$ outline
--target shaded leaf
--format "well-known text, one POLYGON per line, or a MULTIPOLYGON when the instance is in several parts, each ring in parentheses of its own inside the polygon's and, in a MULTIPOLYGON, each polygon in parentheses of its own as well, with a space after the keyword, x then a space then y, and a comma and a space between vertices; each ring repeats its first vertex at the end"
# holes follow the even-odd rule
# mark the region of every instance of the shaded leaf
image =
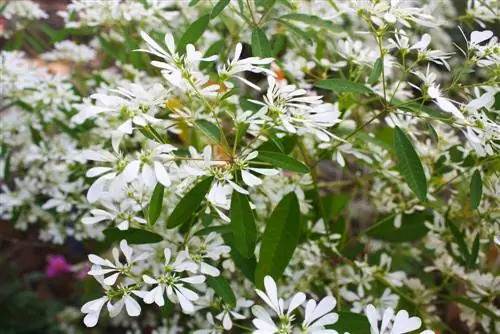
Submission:
POLYGON ((269 275, 276 279, 282 274, 292 257, 299 240, 300 234, 300 213, 298 199, 293 191, 284 197, 275 208, 271 216, 267 222, 266 228, 262 237, 259 260, 256 270, 255 279, 257 286, 262 286, 264 276, 269 275))
POLYGON ((477 170, 473 173, 470 184, 471 203, 472 209, 477 209, 480 203, 482 196, 482 189, 483 187, 482 180, 480 172, 477 170))
POLYGON ((419 157, 414 148, 414 147, 409 138, 397 125, 394 129, 394 144, 396 155, 398 159, 398 167, 401 174, 405 179, 408 185, 421 201, 425 201, 427 196, 427 182, 422 164, 419 157))
POLYGON ((185 49, 188 44, 193 44, 201 37, 208 26, 210 19, 210 15, 204 15, 190 25, 181 37, 177 45, 177 52, 181 53, 181 54, 185 53, 185 49))
POLYGON ((402 214, 402 218, 401 227, 397 228, 394 225, 394 215, 386 217, 378 221, 366 230, 367 235, 373 238, 390 242, 410 242, 419 240, 426 236, 429 230, 425 225, 425 221, 432 221, 432 216, 427 212, 417 212, 410 214, 402 214))
POLYGON ((375 93, 370 89, 362 84, 356 83, 348 80, 342 79, 328 79, 326 80, 321 80, 316 82, 316 86, 323 89, 330 90, 337 93, 342 93, 347 92, 352 93, 367 94, 371 94, 375 93))
POLYGON ((258 160, 266 162, 271 163, 273 167, 277 167, 296 172, 303 173, 309 173, 309 168, 304 164, 287 155, 281 153, 268 151, 259 151, 258 160))
POLYGON ((219 0, 213 8, 211 12, 210 16, 212 19, 216 17, 230 2, 230 0, 219 0))
POLYGON ((148 215, 148 222, 150 225, 154 225, 160 215, 162 210, 164 190, 164 186, 160 183, 157 183, 152 194, 152 196, 149 204, 148 215))
POLYGON ((203 131, 203 133, 213 140, 216 144, 221 142, 221 136, 220 129, 214 124, 208 121, 203 119, 200 119, 195 121, 196 125, 203 131))
POLYGON ((119 241, 123 239, 127 240, 128 244, 142 244, 155 243, 159 242, 163 240, 162 236, 152 232, 136 228, 130 228, 127 230, 120 230, 117 228, 106 228, 103 232, 106 237, 108 241, 119 241))
POLYGON ((231 198, 231 212, 230 216, 231 220, 230 226, 233 233, 234 245, 240 254, 245 257, 248 258, 253 255, 256 243, 257 233, 253 213, 250 207, 249 201, 247 196, 238 192, 234 191, 231 198))
POLYGON ((327 29, 333 32, 341 32, 342 28, 336 25, 331 21, 323 19, 315 15, 311 15, 298 13, 292 13, 281 16, 280 19, 296 21, 308 24, 308 25, 327 29))
POLYGON ((372 71, 368 80, 368 83, 373 84, 375 84, 378 80, 381 74, 382 74, 383 66, 383 62, 381 58, 377 58, 377 59, 374 64, 372 71))
POLYGON ((207 177, 198 183, 187 193, 184 196, 177 205, 172 213, 171 213, 166 222, 167 228, 173 228, 177 226, 181 225, 187 222, 191 217, 199 208, 206 195, 210 189, 212 183, 213 177, 207 177))
POLYGON ((258 28, 252 30, 251 40, 252 52, 253 56, 261 57, 263 58, 272 56, 272 50, 268 39, 263 31, 258 28))
POLYGON ((221 276, 215 277, 207 276, 206 279, 207 283, 224 302, 226 304, 234 308, 236 304, 236 298, 232 289, 229 283, 225 278, 221 276))

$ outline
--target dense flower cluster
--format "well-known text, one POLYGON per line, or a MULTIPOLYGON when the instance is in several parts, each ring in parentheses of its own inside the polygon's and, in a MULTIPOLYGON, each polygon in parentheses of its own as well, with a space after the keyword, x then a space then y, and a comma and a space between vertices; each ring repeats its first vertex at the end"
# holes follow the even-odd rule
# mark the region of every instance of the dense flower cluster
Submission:
MULTIPOLYGON (((93 1, 73 0, 60 15, 65 21, 64 35, 50 33, 54 48, 35 56, 16 49, 17 42, 1 53, 2 116, 0 218, 24 230, 34 225, 43 241, 62 244, 69 239, 106 241, 111 251, 88 255, 91 277, 103 288, 81 307, 84 324, 90 328, 102 323, 134 329, 154 328, 153 333, 221 333, 226 332, 335 334, 344 332, 382 334, 459 332, 450 326, 440 305, 447 303, 458 309, 458 322, 471 333, 494 333, 500 326, 498 255, 500 244, 498 200, 500 196, 500 86, 500 45, 491 25, 499 22, 495 1, 470 1, 460 10, 449 0, 309 1, 192 1, 128 0, 93 1), (61 62, 67 67, 62 72, 53 67, 61 62), (87 34, 88 39, 70 38, 87 34)), ((11 38, 47 15, 34 3, 25 0, 3 3, 0 13, 9 23, 0 36, 11 38)), ((64 262, 51 271, 68 272, 70 267, 64 262)))

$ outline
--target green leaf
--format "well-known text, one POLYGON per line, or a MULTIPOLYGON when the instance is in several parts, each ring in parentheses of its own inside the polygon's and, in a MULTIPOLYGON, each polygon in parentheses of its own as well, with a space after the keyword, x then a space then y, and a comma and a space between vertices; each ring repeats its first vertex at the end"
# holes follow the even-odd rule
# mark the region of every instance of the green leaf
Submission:
POLYGON ((335 329, 339 333, 343 333, 348 332, 351 334, 365 334, 370 333, 370 325, 366 317, 362 314, 344 311, 338 311, 339 319, 335 324, 326 327, 330 329, 335 329))
POLYGON ((185 53, 185 49, 188 44, 193 44, 201 37, 208 26, 210 19, 210 15, 204 15, 190 25, 181 37, 177 45, 177 52, 183 54, 185 53))
POLYGON ((272 45, 272 52, 275 57, 282 51, 285 46, 287 41, 286 36, 286 35, 279 33, 281 34, 276 34, 274 37, 272 45))
POLYGON ((500 316, 499 316, 491 310, 488 308, 471 300, 471 299, 459 296, 453 296, 449 298, 451 299, 450 300, 457 302, 477 312, 477 313, 485 315, 491 318, 496 322, 500 321, 500 316))
POLYGON ((206 195, 210 189, 214 177, 207 177, 198 183, 187 193, 184 196, 177 205, 167 220, 167 228, 173 228, 183 224, 187 222, 196 211, 197 211, 206 195))
POLYGON ((257 236, 257 232, 252 210, 247 196, 238 192, 234 191, 231 198, 231 207, 230 216, 231 220, 230 225, 233 233, 234 245, 240 254, 248 259, 253 255, 256 243, 257 236))
POLYGON ((272 56, 272 51, 270 43, 265 34, 260 28, 256 28, 252 30, 251 40, 252 52, 253 56, 261 57, 263 58, 272 56))
POLYGON ((124 239, 130 244, 142 244, 155 243, 159 242, 163 240, 162 236, 152 232, 136 228, 130 228, 127 230, 120 230, 117 228, 106 228, 103 232, 106 237, 108 241, 118 241, 124 239))
POLYGON ((398 159, 398 167, 401 174, 405 179, 408 185, 421 201, 425 201, 427 196, 427 182, 422 164, 418 155, 415 150, 413 145, 409 138, 397 125, 394 129, 394 142, 396 155, 398 159))
POLYGON ((207 283, 224 302, 226 304, 232 307, 236 306, 236 298, 232 289, 228 281, 224 277, 220 276, 215 277, 207 276, 206 279, 207 283))
POLYGON ((460 232, 459 228, 450 219, 446 218, 445 221, 453 236, 455 241, 457 244, 461 253, 464 263, 467 263, 467 260, 471 257, 468 248, 467 243, 466 245, 464 234, 460 232))
POLYGON ((199 2, 201 0, 191 0, 189 4, 187 5, 190 7, 196 6, 199 2))
POLYGON ((218 232, 216 233, 223 234, 232 233, 232 231, 231 226, 230 226, 228 224, 216 226, 211 226, 201 229, 194 234, 198 236, 207 235, 213 232, 218 232))
POLYGON ((31 126, 30 127, 31 137, 34 143, 38 146, 40 146, 40 144, 44 142, 43 138, 39 131, 31 126))
POLYGON ((230 0, 219 0, 215 6, 214 6, 210 15, 210 16, 212 19, 216 17, 230 2, 230 0))
POLYGON ((327 29, 333 32, 342 32, 342 28, 332 23, 331 21, 325 20, 315 15, 311 15, 298 13, 291 13, 280 17, 281 20, 285 19, 286 20, 296 21, 308 24, 308 25, 327 29))
POLYGON ((262 237, 259 260, 256 270, 255 279, 257 286, 262 286, 264 277, 269 274, 276 279, 282 274, 292 257, 299 240, 300 234, 300 225, 301 217, 298 200, 294 192, 291 192, 282 199, 274 210, 267 223, 265 231, 262 237))
POLYGON ((304 164, 284 154, 276 152, 266 151, 259 151, 258 160, 270 163, 275 167, 277 167, 296 172, 303 173, 309 173, 309 168, 304 164))
POLYGON ((438 135, 436 131, 430 122, 428 122, 426 123, 429 134, 431 138, 434 143, 438 143, 439 139, 438 135))
MULTIPOLYGON (((208 58, 209 57, 220 53, 225 44, 224 40, 219 40, 215 42, 207 49, 207 50, 203 56, 204 58, 208 58)), ((211 62, 200 62, 199 67, 200 71, 206 68, 212 64, 211 62)))
POLYGON ((231 247, 231 251, 230 254, 231 258, 235 264, 236 268, 238 268, 244 276, 252 282, 254 281, 255 277, 255 272, 257 263, 255 255, 249 258, 244 257, 237 251, 232 233, 226 233, 222 234, 225 244, 231 247))
POLYGON ((283 20, 279 20, 279 21, 285 28, 304 40, 305 41, 310 44, 312 43, 314 36, 310 33, 303 30, 297 27, 291 23, 287 21, 283 20))
POLYGON ((395 216, 391 215, 378 221, 366 230, 366 234, 372 238, 390 242, 411 242, 419 240, 426 236, 429 230, 425 225, 425 221, 432 221, 432 216, 427 212, 417 212, 410 214, 402 214, 402 218, 401 227, 397 228, 394 225, 395 216))
POLYGON ((373 84, 375 84, 378 80, 381 74, 382 74, 383 66, 383 62, 381 58, 377 58, 377 59, 374 64, 372 71, 368 80, 368 83, 373 84))
POLYGON ((208 121, 203 119, 200 119, 195 121, 195 123, 203 132, 206 135, 216 143, 220 143, 221 141, 221 133, 219 128, 214 124, 208 121))
POLYGON ((477 170, 473 173, 470 184, 471 202, 472 209, 477 209, 480 203, 482 196, 482 189, 483 187, 482 180, 480 172, 477 170))
POLYGON ((330 90, 337 93, 349 93, 370 94, 375 93, 369 88, 361 84, 353 82, 348 80, 342 79, 328 79, 326 80, 321 80, 316 82, 316 86, 323 89, 330 90))
POLYGON ((468 260, 468 266, 469 268, 473 268, 475 265, 479 254, 480 240, 480 233, 478 232, 475 237, 471 251, 470 256, 468 260))
POLYGON ((157 183, 157 184, 154 189, 149 205, 148 214, 148 221, 150 225, 154 225, 160 215, 162 210, 164 190, 164 186, 160 183, 157 183))
POLYGON ((397 99, 393 98, 392 98, 391 102, 398 108, 404 110, 417 114, 417 115, 422 113, 422 112, 434 117, 442 118, 447 116, 437 110, 430 107, 414 101, 401 101, 397 99))

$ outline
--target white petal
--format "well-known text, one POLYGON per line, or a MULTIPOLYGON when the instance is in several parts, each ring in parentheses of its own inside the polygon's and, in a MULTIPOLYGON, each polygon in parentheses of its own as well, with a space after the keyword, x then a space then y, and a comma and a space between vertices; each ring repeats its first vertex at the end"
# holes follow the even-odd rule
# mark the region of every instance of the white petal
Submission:
POLYGON ((254 186, 256 186, 262 184, 262 180, 249 172, 245 170, 241 170, 241 172, 242 178, 244 183, 251 187, 254 186))
POLYGON ((134 317, 139 315, 141 311, 141 308, 138 302, 134 299, 128 295, 124 297, 125 301, 125 305, 128 315, 134 317))
POLYGON ((171 180, 164 166, 159 163, 160 162, 155 161, 154 164, 154 169, 156 177, 158 181, 159 182, 166 187, 169 187, 171 184, 171 180))
POLYGON ((107 277, 103 280, 104 284, 111 286, 111 285, 115 284, 116 281, 119 275, 119 273, 115 273, 107 277))

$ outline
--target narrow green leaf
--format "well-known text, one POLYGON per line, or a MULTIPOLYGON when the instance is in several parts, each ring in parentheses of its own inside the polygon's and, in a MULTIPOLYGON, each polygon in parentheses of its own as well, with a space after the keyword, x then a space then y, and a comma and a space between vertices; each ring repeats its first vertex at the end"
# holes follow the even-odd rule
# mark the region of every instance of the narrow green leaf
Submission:
POLYGON ((224 302, 226 304, 232 307, 236 306, 236 298, 232 289, 228 281, 224 277, 220 276, 215 277, 207 276, 206 279, 207 283, 224 302))
POLYGON ((401 226, 398 228, 394 226, 395 215, 391 215, 376 222, 366 230, 366 234, 372 238, 390 242, 411 242, 419 240, 426 236, 429 230, 425 225, 425 221, 432 221, 432 216, 427 212, 417 212, 410 214, 402 214, 401 222, 401 226))
POLYGON ((210 16, 212 19, 216 17, 230 2, 230 0, 219 0, 213 8, 211 13, 210 16))
POLYGON ((235 264, 236 268, 238 268, 245 277, 252 282, 254 281, 255 277, 255 273, 257 262, 256 257, 254 256, 247 258, 244 257, 237 251, 232 233, 223 233, 222 236, 226 245, 230 246, 231 250, 230 254, 231 258, 235 264))
POLYGON ((422 164, 418 155, 415 150, 413 145, 409 138, 397 125, 394 130, 394 142, 396 155, 398 159, 398 167, 401 174, 405 179, 408 185, 421 201, 425 201, 427 196, 427 182, 422 164))
POLYGON ((232 231, 231 226, 230 226, 228 224, 216 226, 211 226, 201 229, 194 234, 198 236, 207 235, 213 232, 218 232, 216 233, 223 234, 232 233, 232 231))
POLYGON ((478 232, 475 237, 471 251, 470 256, 468 260, 468 266, 469 268, 473 268, 475 265, 476 264, 479 253, 480 241, 480 233, 478 232))
POLYGON ((257 236, 257 232, 252 210, 249 203, 248 197, 245 195, 235 191, 232 195, 231 200, 231 204, 230 215, 231 221, 230 225, 233 233, 234 245, 240 254, 248 259, 253 255, 256 243, 257 236))
POLYGON ((483 187, 482 180, 480 172, 477 170, 473 173, 470 184, 471 202, 472 209, 477 209, 480 203, 482 196, 482 189, 483 187))
POLYGON ((429 134, 431 138, 434 143, 438 143, 439 139, 438 135, 436 131, 430 122, 428 122, 426 123, 429 134))
POLYGON ((195 123, 203 132, 206 135, 216 143, 220 143, 221 141, 221 133, 219 128, 214 124, 206 120, 202 119, 198 120, 196 120, 195 123))
POLYGON ((277 167, 296 172, 303 173, 309 173, 309 168, 304 164, 287 155, 281 153, 268 151, 260 151, 257 158, 258 160, 270 163, 275 167, 277 167))
POLYGON ((338 93, 343 93, 347 92, 349 93, 370 94, 375 93, 369 88, 361 84, 353 82, 348 80, 342 79, 328 79, 326 80, 321 80, 316 82, 316 87, 332 91, 338 93))
POLYGON ((454 222, 453 222, 447 218, 445 220, 448 227, 453 235, 454 239, 458 246, 465 264, 470 257, 470 255, 467 244, 466 244, 464 236, 457 227, 454 222))
POLYGON ((43 138, 39 131, 36 129, 30 126, 31 137, 34 143, 38 146, 40 146, 40 144, 44 142, 43 138))
POLYGON ((210 19, 210 15, 204 15, 190 25, 181 37, 177 45, 177 52, 181 53, 185 53, 185 49, 188 44, 193 44, 201 37, 208 26, 210 19))
POLYGON ((268 222, 264 233, 262 237, 259 260, 256 270, 255 279, 257 286, 262 286, 263 282, 263 278, 267 275, 277 278, 282 274, 292 257, 299 240, 300 234, 300 219, 301 217, 298 200, 294 192, 291 192, 282 199, 274 210, 268 222))
POLYGON ((450 300, 457 302, 477 312, 477 313, 485 315, 497 322, 500 321, 500 316, 498 315, 488 308, 471 300, 471 299, 459 296, 453 296, 449 298, 451 299, 450 300))
POLYGON ((130 228, 127 230, 120 230, 117 228, 106 228, 103 232, 106 237, 108 241, 118 241, 124 239, 131 244, 142 244, 155 243, 159 242, 163 240, 162 236, 152 232, 140 229, 134 228, 130 228))
POLYGON ((149 205, 148 214, 148 221, 150 225, 154 225, 160 215, 162 210, 164 190, 164 186, 160 183, 157 183, 157 184, 154 189, 149 205))
MULTIPOLYGON (((203 56, 204 58, 208 58, 209 57, 220 53, 225 44, 224 40, 219 40, 215 42, 207 49, 207 50, 203 56)), ((199 67, 202 70, 214 63, 208 62, 200 62, 199 67)))
POLYGON ((3 177, 4 181, 7 181, 9 179, 10 173, 10 166, 11 156, 11 152, 8 152, 5 157, 4 164, 3 177))
POLYGON ((252 30, 251 40, 252 52, 253 56, 261 57, 263 58, 272 56, 272 51, 270 43, 264 32, 260 28, 256 28, 252 30))
POLYGON ((414 101, 401 101, 397 99, 393 98, 392 97, 391 103, 395 106, 400 109, 408 111, 414 113, 418 115, 422 113, 426 113, 430 116, 442 118, 448 116, 430 107, 414 101))
POLYGON ((213 177, 207 177, 198 183, 182 198, 168 218, 166 224, 168 228, 173 228, 177 226, 181 225, 188 221, 191 216, 197 211, 206 195, 210 189, 212 183, 213 177))
POLYGON ((282 51, 285 46, 287 41, 286 39, 286 35, 279 33, 281 34, 276 34, 274 37, 272 45, 272 50, 273 56, 275 56, 282 51))
POLYGON ((381 74, 382 74, 383 66, 383 62, 381 58, 377 58, 377 59, 374 64, 372 71, 368 80, 368 83, 373 84, 375 84, 378 80, 381 74))
POLYGON ((282 19, 300 22, 308 24, 308 25, 327 29, 333 32, 341 32, 342 28, 334 24, 331 21, 325 20, 315 15, 311 15, 298 13, 292 13, 284 15, 279 18, 282 19))
POLYGON ((196 6, 199 2, 201 0, 191 0, 189 4, 187 5, 190 7, 196 6))
POLYGON ((285 28, 294 34, 308 43, 311 44, 314 38, 314 36, 310 33, 303 30, 299 28, 293 24, 287 21, 283 20, 278 20, 285 28))

